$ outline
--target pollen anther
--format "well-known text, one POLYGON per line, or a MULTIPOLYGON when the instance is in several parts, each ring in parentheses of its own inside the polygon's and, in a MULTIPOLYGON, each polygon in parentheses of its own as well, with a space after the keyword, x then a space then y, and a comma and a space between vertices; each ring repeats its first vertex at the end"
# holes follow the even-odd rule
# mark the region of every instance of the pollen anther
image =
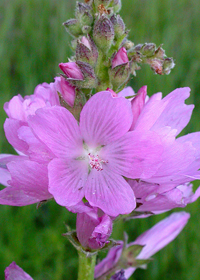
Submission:
POLYGON ((89 164, 92 169, 96 169, 98 171, 102 171, 103 169, 102 163, 107 163, 109 162, 101 159, 101 157, 100 159, 98 155, 93 155, 90 153, 88 154, 89 160, 89 164))

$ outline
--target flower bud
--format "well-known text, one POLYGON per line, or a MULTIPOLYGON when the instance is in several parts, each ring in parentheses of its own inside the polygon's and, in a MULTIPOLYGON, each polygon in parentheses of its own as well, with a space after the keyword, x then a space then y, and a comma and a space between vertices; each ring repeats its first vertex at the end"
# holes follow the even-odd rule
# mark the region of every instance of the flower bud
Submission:
POLYGON ((84 34, 88 34, 91 30, 92 29, 91 26, 86 25, 82 27, 82 33, 84 34))
POLYGON ((122 5, 121 4, 121 0, 113 0, 111 5, 113 8, 114 13, 116 13, 120 11, 122 5))
POLYGON ((110 4, 111 0, 94 0, 94 3, 97 8, 99 5, 104 5, 102 6, 106 7, 110 4))
POLYGON ((76 17, 80 24, 81 26, 86 25, 90 26, 91 25, 93 21, 93 17, 91 13, 90 14, 91 7, 88 5, 83 3, 77 2, 76 9, 76 17))
POLYGON ((171 71, 171 69, 173 69, 175 65, 174 60, 173 62, 173 58, 167 58, 164 60, 163 67, 163 73, 168 75, 171 71))
POLYGON ((60 63, 59 66, 61 70, 62 70, 67 77, 75 80, 83 80, 84 78, 84 77, 80 69, 75 62, 70 62, 66 63, 60 63))
POLYGON ((110 19, 113 25, 115 34, 115 38, 117 39, 119 38, 124 34, 125 30, 125 25, 122 18, 121 19, 120 15, 115 15, 114 13, 110 19))
POLYGON ((78 240, 84 248, 91 249, 95 250, 104 247, 105 244, 109 243, 108 239, 111 234, 112 230, 112 222, 109 216, 105 214, 103 216, 99 217, 97 213, 97 209, 94 209, 89 212, 85 213, 78 213, 77 216, 76 227, 78 240))
POLYGON ((65 78, 61 76, 60 78, 57 78, 57 82, 56 84, 57 90, 60 94, 62 99, 71 107, 75 106, 74 105, 75 98, 76 94, 75 87, 72 86, 65 78))
POLYGON ((124 46, 126 50, 130 50, 134 47, 134 43, 132 41, 128 40, 126 40, 123 45, 123 48, 124 46))
POLYGON ((96 46, 92 40, 89 36, 84 36, 79 40, 77 41, 76 54, 76 56, 77 60, 89 63, 91 65, 94 67, 96 64, 98 57, 98 51, 96 47, 96 46))
POLYGON ((77 19, 72 19, 68 20, 64 23, 63 24, 65 27, 68 33, 73 36, 76 37, 82 34, 81 26, 80 25, 77 19))
POLYGON ((130 75, 130 66, 128 61, 127 63, 121 64, 115 67, 116 68, 111 68, 109 71, 110 80, 113 86, 113 88, 115 91, 122 85, 127 81, 130 75))
POLYGON ((127 278, 125 278, 125 272, 123 269, 121 270, 115 274, 109 279, 111 280, 127 280, 127 278))
POLYGON ((151 67, 152 70, 157 74, 162 75, 163 73, 163 63, 160 59, 154 58, 156 59, 151 59, 147 60, 147 62, 151 67))
POLYGON ((154 55, 155 54, 156 46, 154 43, 147 43, 145 44, 144 44, 141 51, 144 56, 149 57, 154 55))
POLYGON ((163 59, 166 57, 165 52, 165 50, 160 46, 156 49, 155 54, 156 58, 163 59))
POLYGON ((84 76, 84 81, 77 81, 77 83, 75 84, 77 87, 88 88, 95 88, 97 85, 97 80, 94 71, 93 67, 89 64, 84 62, 78 61, 76 62, 84 76))
POLYGON ((96 44, 102 51, 107 52, 108 52, 113 42, 114 38, 114 31, 112 23, 109 18, 108 19, 105 15, 101 15, 99 19, 96 20, 94 25, 93 32, 93 37, 96 44))
POLYGON ((117 52, 112 60, 112 68, 114 68, 119 65, 129 62, 129 61, 126 50, 123 46, 122 48, 120 48, 118 52, 117 52))

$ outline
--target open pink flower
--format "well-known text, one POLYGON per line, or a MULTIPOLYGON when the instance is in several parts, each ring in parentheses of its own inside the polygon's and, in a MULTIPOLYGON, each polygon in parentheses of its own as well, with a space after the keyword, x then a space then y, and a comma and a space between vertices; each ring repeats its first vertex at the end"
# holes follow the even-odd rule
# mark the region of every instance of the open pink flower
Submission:
POLYGON ((130 213, 135 207, 135 197, 131 188, 123 176, 130 178, 150 177, 155 172, 156 164, 160 159, 162 151, 162 146, 159 138, 156 137, 154 133, 149 132, 145 133, 129 132, 133 117, 131 109, 131 102, 122 97, 112 97, 111 92, 99 92, 88 101, 81 112, 79 125, 71 113, 64 108, 56 106, 37 110, 36 115, 29 117, 29 125, 37 136, 56 156, 48 165, 49 177, 49 191, 54 197, 58 204, 68 207, 74 206, 81 201, 84 196, 87 199, 91 206, 98 207, 111 216, 116 216, 120 214, 130 213))
POLYGON ((34 115, 36 110, 40 108, 55 106, 60 106, 59 98, 57 93, 60 82, 60 78, 55 78, 55 82, 50 84, 44 83, 36 87, 33 95, 22 97, 21 95, 15 96, 8 102, 5 104, 4 108, 9 118, 6 119, 4 126, 5 134, 9 142, 16 150, 21 155, 0 155, 0 169, 1 183, 7 187, 0 191, 0 204, 3 204, 17 206, 22 206, 50 199, 52 196, 48 190, 48 173, 47 164, 54 156, 47 146, 38 139, 33 133, 27 122, 28 116, 34 115))

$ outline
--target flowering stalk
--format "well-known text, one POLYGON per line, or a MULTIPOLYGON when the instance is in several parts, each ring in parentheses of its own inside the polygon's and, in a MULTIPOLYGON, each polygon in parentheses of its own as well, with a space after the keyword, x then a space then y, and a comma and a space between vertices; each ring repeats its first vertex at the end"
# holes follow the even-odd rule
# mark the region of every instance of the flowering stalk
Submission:
POLYGON ((78 256, 79 254, 79 261, 78 276, 78 280, 93 280, 94 278, 94 272, 96 261, 96 254, 88 256, 84 253, 80 251, 79 250, 78 256))
MULTIPOLYGON (((156 74, 169 74, 174 65, 173 58, 166 58, 163 48, 151 43, 135 45, 127 39, 128 33, 121 17, 117 14, 121 7, 121 0, 85 0, 85 4, 77 2, 75 18, 69 20, 63 24, 73 38, 72 46, 76 52, 69 62, 59 63, 62 74, 56 78, 54 83, 39 85, 31 96, 15 96, 3 106, 8 116, 4 125, 5 133, 9 142, 19 155, 0 155, 0 181, 7 187, 0 191, 0 203, 16 206, 22 206, 54 199, 60 205, 77 214, 76 230, 64 234, 78 251, 79 261, 78 280, 91 280, 96 279, 126 280, 139 267, 144 267, 150 261, 150 257, 174 239, 187 223, 190 214, 183 212, 173 214, 139 237, 133 243, 127 244, 127 240, 117 242, 110 239, 114 221, 120 218, 132 219, 138 217, 142 218, 167 211, 177 207, 183 207, 195 201, 200 195, 200 187, 193 194, 191 181, 200 179, 200 132, 176 138, 190 120, 193 105, 186 105, 185 101, 189 96, 190 88, 176 89, 164 98, 158 93, 149 98, 147 94, 147 87, 143 86, 136 94, 130 87, 125 88, 131 76, 136 74, 140 64, 147 63, 156 74), (110 249, 106 258, 95 267, 97 252, 104 249, 110 249)), ((19 275, 25 279, 33 279, 13 262, 6 270, 6 280, 17 280, 19 275)))

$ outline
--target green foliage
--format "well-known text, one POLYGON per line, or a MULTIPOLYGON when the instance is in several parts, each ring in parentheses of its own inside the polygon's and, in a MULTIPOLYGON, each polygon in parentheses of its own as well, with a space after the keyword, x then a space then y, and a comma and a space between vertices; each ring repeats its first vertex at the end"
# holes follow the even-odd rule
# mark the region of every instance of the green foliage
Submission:
MULTIPOLYGON (((70 36, 66 33, 62 23, 74 16, 75 0, 28 0, 0 0, 0 59, 1 63, 0 88, 0 148, 2 153, 13 153, 12 148, 8 145, 3 132, 3 125, 6 115, 3 110, 3 104, 13 96, 19 93, 23 95, 32 94, 35 87, 38 83, 53 81, 53 77, 59 72, 58 63, 65 62, 72 53, 69 47, 70 36)), ((148 85, 148 94, 150 95, 161 90, 165 95, 177 87, 189 86, 193 91, 188 103, 195 103, 196 107, 190 125, 185 129, 186 133, 200 129, 199 117, 198 113, 200 109, 200 96, 198 92, 200 88, 200 38, 199 34, 200 18, 200 2, 195 0, 168 1, 152 0, 123 0, 122 4, 121 15, 126 25, 127 29, 131 29, 129 37, 136 44, 148 42, 154 42, 157 46, 163 43, 167 55, 175 59, 176 66, 169 76, 154 75, 148 66, 144 66, 130 82, 136 92, 142 85, 148 85)), ((75 225, 75 215, 51 201, 36 210, 35 205, 20 208, 16 207, 0 206, 1 219, 0 224, 0 279, 4 279, 3 271, 13 260, 37 280, 60 280, 77 278, 77 254, 66 238, 61 235, 67 231, 63 222, 67 222, 73 229, 75 225)), ((200 279, 199 263, 200 239, 199 228, 200 220, 199 216, 200 206, 198 201, 192 205, 190 205, 185 209, 192 214, 189 223, 178 238, 166 248, 154 257, 154 261, 149 264, 147 270, 137 270, 131 279, 165 280, 176 279, 186 280, 191 279, 196 280, 200 279)), ((134 220, 124 223, 119 221, 114 229, 113 238, 123 238, 123 229, 129 233, 129 241, 133 241, 138 235, 166 216, 166 214, 142 220, 134 220)))

